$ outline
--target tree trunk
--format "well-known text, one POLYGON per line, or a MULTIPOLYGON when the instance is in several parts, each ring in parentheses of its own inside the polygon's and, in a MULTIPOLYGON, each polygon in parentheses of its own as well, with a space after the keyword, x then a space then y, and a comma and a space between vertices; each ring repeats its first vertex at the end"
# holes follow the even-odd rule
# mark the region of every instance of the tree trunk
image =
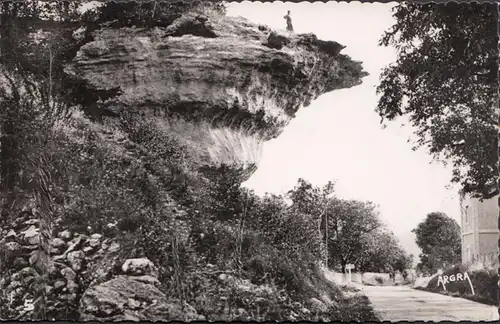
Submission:
POLYGON ((13 124, 9 117, 7 117, 0 127, 1 127, 0 140, 0 173, 2 186, 1 190, 5 198, 4 203, 4 207, 7 212, 13 202, 15 195, 14 190, 17 172, 16 153, 16 143, 13 124))

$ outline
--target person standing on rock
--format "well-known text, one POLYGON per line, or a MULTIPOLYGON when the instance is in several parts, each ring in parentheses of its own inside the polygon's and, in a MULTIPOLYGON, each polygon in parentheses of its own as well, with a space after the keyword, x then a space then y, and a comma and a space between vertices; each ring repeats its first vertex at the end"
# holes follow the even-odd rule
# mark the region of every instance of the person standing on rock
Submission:
POLYGON ((286 19, 287 27, 287 31, 293 31, 292 21, 291 20, 290 11, 288 11, 286 16, 285 14, 284 18, 286 19))

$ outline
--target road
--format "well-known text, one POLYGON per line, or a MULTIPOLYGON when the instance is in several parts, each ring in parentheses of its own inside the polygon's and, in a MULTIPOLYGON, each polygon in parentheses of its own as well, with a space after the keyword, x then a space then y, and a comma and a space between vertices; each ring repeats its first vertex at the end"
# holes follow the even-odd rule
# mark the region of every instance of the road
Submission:
POLYGON ((412 321, 418 320, 429 321, 459 321, 463 320, 478 321, 483 320, 485 321, 498 320, 499 316, 496 307, 473 302, 465 299, 448 296, 440 294, 421 291, 413 289, 407 286, 371 286, 355 285, 368 297, 381 320, 394 321, 401 321, 405 320, 412 321))

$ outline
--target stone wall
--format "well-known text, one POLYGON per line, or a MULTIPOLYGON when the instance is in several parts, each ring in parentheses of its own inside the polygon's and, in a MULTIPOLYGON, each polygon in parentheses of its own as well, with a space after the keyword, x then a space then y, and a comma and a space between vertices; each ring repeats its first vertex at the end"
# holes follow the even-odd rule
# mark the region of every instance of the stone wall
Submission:
MULTIPOLYGON (((25 210, 19 218, 10 226, 1 230, 2 237, 0 241, 1 263, 0 272, 2 276, 0 287, 14 313, 24 313, 25 305, 25 300, 34 300, 39 290, 36 283, 40 283, 44 286, 47 299, 45 310, 47 317, 57 319, 59 315, 63 318, 71 318, 73 314, 77 314, 78 302, 83 291, 87 287, 101 283, 111 278, 115 261, 120 248, 119 244, 98 234, 86 235, 79 233, 73 233, 67 230, 55 231, 50 246, 50 260, 45 278, 41 265, 41 254, 39 248, 39 220, 34 218, 29 211, 25 210), (62 309, 66 310, 66 314, 61 314, 62 309)), ((26 312, 25 316, 29 318, 32 314, 26 312)))

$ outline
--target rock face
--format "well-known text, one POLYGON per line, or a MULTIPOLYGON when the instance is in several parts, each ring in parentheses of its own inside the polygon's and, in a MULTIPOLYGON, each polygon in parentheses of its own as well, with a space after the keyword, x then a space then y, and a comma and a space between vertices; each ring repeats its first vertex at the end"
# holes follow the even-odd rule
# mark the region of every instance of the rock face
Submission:
POLYGON ((248 176, 259 162, 263 142, 279 135, 300 107, 306 106, 321 94, 337 89, 359 85, 365 75, 360 62, 353 61, 347 56, 339 53, 344 47, 338 43, 318 40, 314 34, 274 33, 264 26, 256 25, 243 18, 209 16, 187 13, 167 28, 101 28, 92 33, 93 40, 82 46, 73 61, 65 69, 67 76, 75 82, 78 94, 86 96, 81 100, 109 116, 119 116, 126 113, 139 112, 142 117, 158 122, 168 133, 173 134, 186 145, 200 166, 219 166, 223 164, 250 169, 248 176))

